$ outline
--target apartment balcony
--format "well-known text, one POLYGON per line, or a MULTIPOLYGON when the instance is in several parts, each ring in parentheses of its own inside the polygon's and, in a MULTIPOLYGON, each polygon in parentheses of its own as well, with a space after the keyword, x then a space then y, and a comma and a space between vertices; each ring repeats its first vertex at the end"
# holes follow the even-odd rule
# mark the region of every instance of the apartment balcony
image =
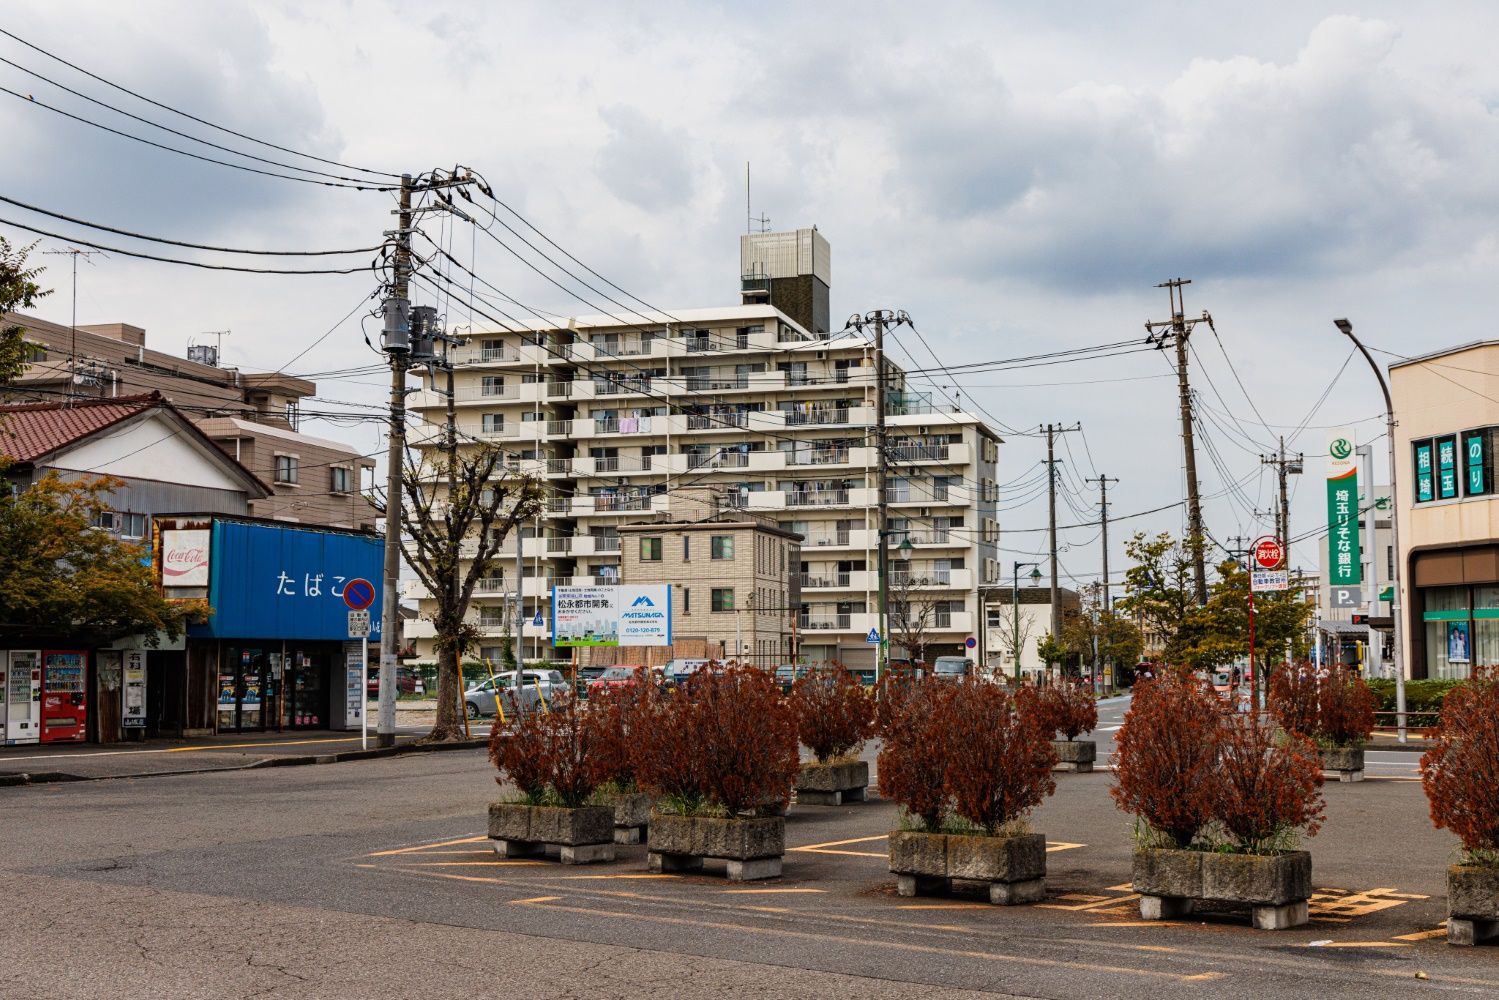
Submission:
POLYGON ((823 547, 855 547, 852 539, 854 535, 863 533, 850 530, 822 530, 818 528, 809 528, 801 544, 804 551, 810 548, 823 547))
POLYGON ((491 442, 518 441, 539 442, 543 437, 546 423, 542 421, 508 421, 502 424, 492 425, 465 423, 460 422, 457 426, 461 438, 491 442))
POLYGON ((588 381, 592 388, 592 394, 595 398, 634 395, 659 395, 659 391, 653 386, 653 379, 644 377, 622 377, 617 379, 607 379, 595 378, 588 381))
POLYGON ((780 491, 784 498, 783 505, 788 508, 836 506, 849 506, 851 490, 847 489, 810 489, 808 490, 790 490, 780 491))
POLYGON ((566 438, 572 435, 574 421, 569 419, 562 420, 549 420, 545 422, 547 438, 566 438))
POLYGON ((784 456, 784 466, 835 466, 851 464, 851 449, 844 447, 840 448, 829 448, 799 449, 778 453, 784 456))
POLYGON ((477 345, 463 345, 456 349, 452 357, 453 364, 463 366, 481 364, 493 364, 515 362, 521 359, 515 346, 485 347, 477 345))
POLYGON ((846 632, 851 630, 854 615, 847 613, 810 613, 801 615, 798 619, 798 628, 804 634, 804 640, 813 633, 824 632, 846 632))
POLYGON ((853 574, 849 572, 827 571, 813 571, 799 574, 800 585, 803 591, 816 590, 850 589, 852 585, 853 574))
POLYGON ((820 426, 849 426, 852 420, 853 408, 827 408, 823 409, 783 409, 785 427, 820 426))
POLYGON ((974 584, 973 570, 965 569, 914 568, 908 571, 893 571, 890 576, 890 586, 896 588, 927 589, 952 589, 971 590, 974 584))

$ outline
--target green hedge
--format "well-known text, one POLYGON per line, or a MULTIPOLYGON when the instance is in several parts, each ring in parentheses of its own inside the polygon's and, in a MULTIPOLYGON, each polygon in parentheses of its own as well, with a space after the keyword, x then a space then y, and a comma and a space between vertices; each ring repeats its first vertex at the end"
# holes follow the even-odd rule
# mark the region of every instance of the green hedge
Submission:
MULTIPOLYGON (((1414 728, 1424 728, 1436 725, 1437 719, 1435 712, 1439 711, 1447 692, 1464 682, 1456 680, 1425 679, 1407 681, 1405 685, 1408 725, 1414 728)), ((1367 682, 1369 687, 1380 701, 1378 712, 1393 712, 1397 710, 1394 679, 1375 679, 1367 682)), ((1392 718, 1380 717, 1379 724, 1392 725, 1392 718)))

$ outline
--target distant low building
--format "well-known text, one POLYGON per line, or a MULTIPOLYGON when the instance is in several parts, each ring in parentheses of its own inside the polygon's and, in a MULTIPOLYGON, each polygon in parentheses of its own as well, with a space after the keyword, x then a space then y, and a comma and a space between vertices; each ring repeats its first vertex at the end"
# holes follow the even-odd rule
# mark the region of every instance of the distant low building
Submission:
MULTIPOLYGON (((991 673, 1014 677, 1016 669, 1015 646, 1020 647, 1019 668, 1021 676, 1034 676, 1045 673, 1048 665, 1039 655, 1039 644, 1051 630, 1050 587, 1022 587, 1016 590, 1006 587, 987 588, 985 592, 985 632, 981 662, 991 673), (1018 643, 1011 637, 1019 635, 1018 643)), ((1077 591, 1059 587, 1058 594, 1063 617, 1077 613, 1082 605, 1077 591)))

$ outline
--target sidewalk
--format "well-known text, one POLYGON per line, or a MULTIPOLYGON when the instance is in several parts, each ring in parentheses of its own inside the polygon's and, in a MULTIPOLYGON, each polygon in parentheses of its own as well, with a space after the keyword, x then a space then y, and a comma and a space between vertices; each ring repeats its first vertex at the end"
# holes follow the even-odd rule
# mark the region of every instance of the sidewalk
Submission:
MULTIPOLYGON (((360 732, 317 730, 274 733, 237 733, 206 737, 158 739, 126 744, 36 744, 0 747, 0 786, 45 782, 110 779, 333 762, 414 751, 413 743, 425 736, 431 726, 400 720, 395 749, 377 749, 375 732, 369 734, 369 751, 362 751, 360 732)), ((475 731, 475 741, 432 749, 458 749, 480 746, 487 737, 487 726, 475 731)))

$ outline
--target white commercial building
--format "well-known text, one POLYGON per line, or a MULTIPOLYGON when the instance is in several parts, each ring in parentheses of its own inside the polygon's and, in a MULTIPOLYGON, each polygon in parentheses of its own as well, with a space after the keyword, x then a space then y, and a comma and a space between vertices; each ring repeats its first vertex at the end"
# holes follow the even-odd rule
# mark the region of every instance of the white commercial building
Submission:
MULTIPOLYGON (((980 419, 909 385, 903 371, 887 362, 887 455, 875 448, 876 398, 872 341, 867 333, 828 330, 829 246, 815 229, 741 237, 741 304, 717 308, 580 317, 542 323, 528 330, 474 330, 458 351, 455 395, 460 439, 497 443, 547 479, 553 491, 546 516, 523 537, 526 655, 549 655, 549 596, 552 585, 604 584, 619 579, 622 524, 665 511, 669 494, 687 486, 714 485, 738 508, 766 516, 803 537, 797 644, 802 658, 872 664, 875 646, 866 641, 878 622, 877 471, 883 461, 888 475, 892 607, 903 600, 920 609, 926 655, 960 651, 980 626, 979 589, 997 582, 996 465, 1000 440, 980 419)), ((515 587, 512 542, 477 595, 475 620, 488 638, 505 634, 515 587)), ((411 405, 428 425, 412 437, 431 461, 441 444, 446 398, 428 391, 415 394, 411 405)), ((409 627, 424 655, 430 650, 430 623, 409 627)))

